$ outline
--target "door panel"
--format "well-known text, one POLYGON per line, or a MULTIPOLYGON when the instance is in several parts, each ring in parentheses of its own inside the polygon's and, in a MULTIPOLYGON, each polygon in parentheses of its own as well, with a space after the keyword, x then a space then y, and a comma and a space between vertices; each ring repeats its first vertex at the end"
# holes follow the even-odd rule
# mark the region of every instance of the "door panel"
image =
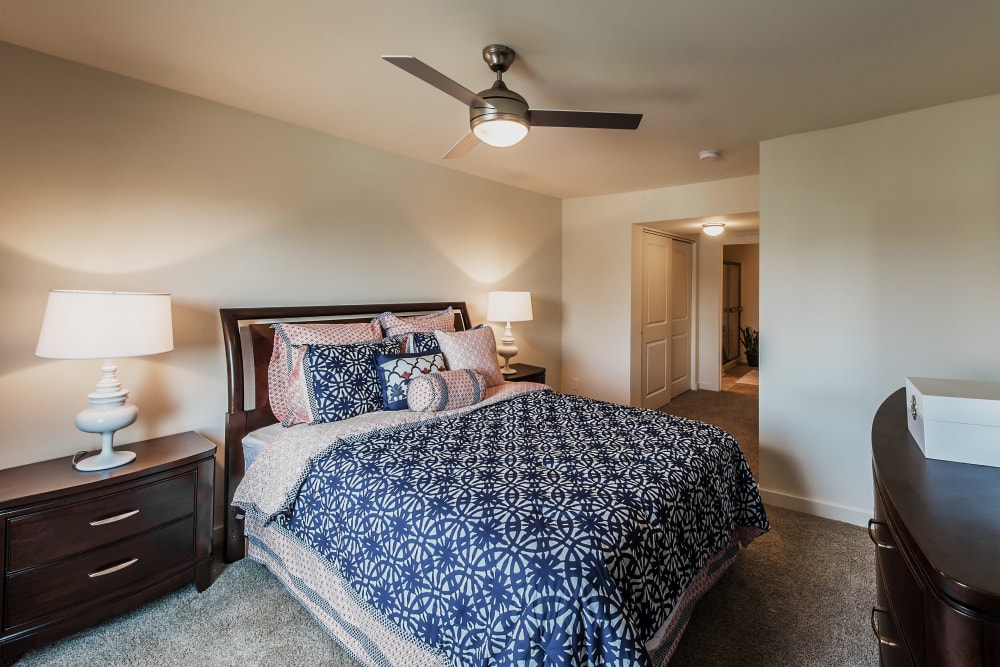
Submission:
POLYGON ((668 269, 670 261, 670 239, 660 235, 644 232, 642 236, 642 307, 641 320, 642 356, 641 403, 642 407, 656 409, 669 402, 669 344, 668 269))
POLYGON ((673 397, 691 388, 691 352, 693 244, 650 232, 644 232, 642 236, 641 391, 641 407, 656 409, 668 403, 673 397))
POLYGON ((646 396, 654 396, 662 394, 667 387, 667 378, 664 372, 668 362, 667 347, 666 341, 660 340, 645 345, 646 363, 645 371, 647 380, 646 385, 646 396))
POLYGON ((691 388, 690 372, 691 352, 691 328, 692 316, 691 312, 693 244, 673 239, 671 243, 670 280, 669 290, 671 295, 668 306, 670 321, 670 335, 671 339, 670 352, 670 398, 675 397, 691 388))

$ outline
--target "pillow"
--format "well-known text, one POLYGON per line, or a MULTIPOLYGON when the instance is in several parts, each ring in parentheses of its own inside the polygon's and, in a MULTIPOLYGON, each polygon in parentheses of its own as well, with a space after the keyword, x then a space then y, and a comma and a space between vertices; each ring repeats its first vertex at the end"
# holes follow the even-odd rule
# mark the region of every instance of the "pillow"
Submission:
POLYGON ((443 356, 438 349, 436 354, 403 354, 377 355, 375 359, 377 375, 381 391, 384 410, 402 410, 408 408, 407 397, 407 387, 412 379, 424 374, 439 372, 445 369, 443 356))
POLYGON ((303 374, 308 380, 308 399, 306 412, 293 416, 299 421, 307 423, 321 423, 338 421, 366 413, 382 410, 382 398, 374 359, 375 355, 399 353, 398 341, 382 340, 349 345, 307 345, 302 366, 303 374))
POLYGON ((428 315, 423 315, 400 317, 388 311, 381 314, 378 318, 386 336, 402 334, 413 332, 432 332, 437 330, 455 332, 455 327, 453 310, 450 306, 439 313, 428 315))
POLYGON ((440 348, 436 337, 433 332, 411 332, 402 336, 403 346, 403 351, 407 353, 440 353, 440 348))
MULTIPOLYGON (((382 329, 376 320, 366 323, 278 323, 271 325, 275 332, 273 349, 268 368, 269 402, 273 413, 279 421, 285 422, 292 413, 287 395, 290 383, 290 375, 296 367, 300 368, 305 344, 350 344, 382 338, 382 329)), ((306 395, 304 383, 301 387, 294 386, 300 396, 306 395)))
POLYGON ((496 355, 496 344, 493 329, 488 327, 459 332, 434 332, 444 356, 447 367, 452 370, 463 369, 476 370, 483 375, 489 387, 502 385, 504 381, 496 355))
POLYGON ((486 393, 486 381, 483 375, 476 370, 465 369, 461 370, 449 370, 416 377, 409 382, 408 399, 410 411, 436 411, 449 410, 468 406, 482 401, 486 393))
MULTIPOLYGON (((403 352, 410 353, 421 353, 440 352, 440 348, 436 336, 433 332, 411 332, 401 336, 403 347, 403 352)), ((481 323, 471 328, 474 329, 482 329, 485 325, 481 323)))

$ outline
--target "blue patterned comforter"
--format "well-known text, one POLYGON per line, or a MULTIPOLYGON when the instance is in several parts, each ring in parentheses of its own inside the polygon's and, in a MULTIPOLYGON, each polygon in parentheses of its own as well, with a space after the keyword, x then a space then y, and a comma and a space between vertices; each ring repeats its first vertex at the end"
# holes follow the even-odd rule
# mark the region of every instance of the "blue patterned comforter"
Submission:
POLYGON ((522 395, 449 419, 344 440, 314 462, 293 505, 279 521, 337 566, 358 595, 387 619, 459 665, 650 665, 643 643, 662 625, 699 569, 731 540, 735 528, 770 529, 756 485, 735 440, 717 427, 656 412, 546 391, 522 395))

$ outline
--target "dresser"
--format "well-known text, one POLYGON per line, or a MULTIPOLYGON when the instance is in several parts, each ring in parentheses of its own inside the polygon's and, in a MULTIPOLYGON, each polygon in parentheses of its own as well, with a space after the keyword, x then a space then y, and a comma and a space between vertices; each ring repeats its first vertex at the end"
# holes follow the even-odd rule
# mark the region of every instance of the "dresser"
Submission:
POLYGON ((123 446, 137 455, 134 462, 114 469, 84 473, 72 469, 69 457, 0 470, 0 538, 3 572, 0 588, 3 606, 0 633, 0 663, 35 647, 128 610, 192 581, 203 591, 211 581, 215 444, 194 433, 182 433, 123 446))
POLYGON ((880 660, 883 667, 1000 666, 1000 468, 926 459, 908 432, 904 389, 900 389, 885 400, 874 418, 872 433, 875 515, 868 525, 869 534, 876 547, 876 599, 871 614, 871 624, 879 645, 880 660))

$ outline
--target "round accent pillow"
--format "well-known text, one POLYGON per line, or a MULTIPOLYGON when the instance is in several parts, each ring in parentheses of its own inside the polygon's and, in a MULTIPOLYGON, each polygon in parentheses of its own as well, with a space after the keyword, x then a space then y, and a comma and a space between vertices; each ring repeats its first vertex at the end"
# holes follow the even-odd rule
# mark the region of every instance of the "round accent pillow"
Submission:
POLYGON ((410 380, 407 391, 407 401, 411 411, 444 411, 468 406, 482 401, 486 394, 487 386, 484 376, 478 371, 467 369, 450 370, 419 376, 410 380))

